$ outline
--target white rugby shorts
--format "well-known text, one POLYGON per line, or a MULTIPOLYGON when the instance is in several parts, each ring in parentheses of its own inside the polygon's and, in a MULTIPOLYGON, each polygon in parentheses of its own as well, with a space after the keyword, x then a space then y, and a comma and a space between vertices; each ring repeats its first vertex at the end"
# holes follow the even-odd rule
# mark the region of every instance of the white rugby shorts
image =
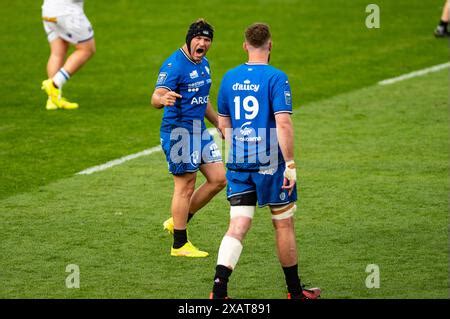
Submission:
POLYGON ((84 13, 78 13, 76 14, 64 15, 56 17, 43 17, 44 28, 47 34, 48 40, 50 42, 54 41, 57 38, 61 38, 64 40, 73 44, 76 44, 88 41, 94 37, 94 32, 92 26, 90 22, 84 13))

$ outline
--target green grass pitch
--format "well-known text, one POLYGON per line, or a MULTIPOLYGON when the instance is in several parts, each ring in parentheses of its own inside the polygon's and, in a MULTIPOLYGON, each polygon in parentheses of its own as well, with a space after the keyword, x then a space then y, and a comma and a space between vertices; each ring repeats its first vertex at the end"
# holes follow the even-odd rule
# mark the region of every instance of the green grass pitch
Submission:
MULTIPOLYGON (((367 1, 293 0, 157 2, 149 1, 86 1, 85 9, 96 31, 97 55, 65 86, 65 95, 80 103, 80 109, 72 112, 49 112, 45 110, 45 96, 40 90, 49 51, 40 19, 40 1, 0 1, 6 10, 0 33, 2 47, 0 77, 0 298, 207 298, 211 288, 218 248, 228 223, 228 204, 223 191, 194 218, 190 227, 190 236, 195 245, 210 252, 210 258, 195 260, 169 257, 171 237, 162 231, 162 222, 169 216, 172 185, 162 153, 156 153, 89 176, 74 175, 80 170, 157 145, 161 112, 150 108, 149 101, 160 64, 173 51, 182 45, 188 23, 203 16, 216 27, 215 39, 208 55, 213 73, 212 102, 216 101, 217 89, 224 71, 246 60, 241 48, 243 28, 255 21, 268 22, 272 28, 274 47, 271 63, 285 71, 290 77, 295 105, 296 153, 299 166, 299 208, 295 216, 301 276, 305 282, 323 288, 323 298, 448 298, 448 160, 449 156, 448 69, 387 86, 376 85, 379 81, 449 61, 448 41, 435 39, 431 33, 439 19, 443 0, 376 1, 381 9, 381 28, 368 30, 365 26, 367 1), (81 289, 66 289, 67 264, 80 265, 81 289), (365 285, 367 264, 377 264, 380 269, 380 289, 368 289, 365 285)), ((245 241, 242 256, 229 284, 230 296, 237 298, 285 298, 284 279, 276 254, 272 227, 268 209, 258 209, 252 229, 245 241)))

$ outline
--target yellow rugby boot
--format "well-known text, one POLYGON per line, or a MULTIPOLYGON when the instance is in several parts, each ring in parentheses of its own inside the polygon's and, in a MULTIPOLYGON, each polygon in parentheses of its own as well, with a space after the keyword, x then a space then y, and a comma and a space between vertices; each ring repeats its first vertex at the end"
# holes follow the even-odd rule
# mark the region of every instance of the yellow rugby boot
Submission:
POLYGON ((164 220, 163 226, 163 230, 168 231, 169 234, 173 234, 174 232, 174 224, 173 219, 171 216, 170 218, 165 221, 164 220))
POLYGON ((70 102, 66 100, 68 99, 62 98, 58 101, 58 105, 57 105, 59 108, 68 110, 77 109, 79 107, 78 103, 70 102))
POLYGON ((42 90, 44 90, 47 94, 49 98, 55 105, 59 107, 58 104, 59 101, 61 96, 61 92, 58 88, 54 86, 53 81, 52 79, 47 79, 42 82, 42 90))
POLYGON ((58 106, 52 102, 52 101, 49 97, 46 104, 46 109, 49 110, 54 110, 58 109, 58 106))
MULTIPOLYGON (((42 90, 44 90, 47 94, 52 103, 58 108, 69 110, 76 109, 80 106, 76 103, 70 102, 66 99, 61 97, 61 90, 56 87, 55 86, 52 79, 49 79, 42 82, 42 90)), ((45 107, 49 110, 54 110, 54 106, 50 104, 47 101, 47 106, 45 107)))
POLYGON ((208 252, 202 251, 197 248, 189 241, 181 247, 177 249, 176 249, 172 247, 171 250, 171 256, 178 256, 187 257, 202 258, 206 257, 210 254, 206 253, 208 252))

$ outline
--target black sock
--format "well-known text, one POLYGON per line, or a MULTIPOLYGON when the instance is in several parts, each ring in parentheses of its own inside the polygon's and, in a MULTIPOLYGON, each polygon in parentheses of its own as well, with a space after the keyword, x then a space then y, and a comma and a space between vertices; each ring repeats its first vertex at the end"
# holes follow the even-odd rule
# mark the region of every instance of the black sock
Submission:
POLYGON ((216 298, 223 298, 227 297, 227 284, 230 276, 232 272, 232 270, 222 265, 217 265, 216 268, 216 273, 214 279, 213 293, 216 298))
POLYGON ((188 216, 187 222, 188 222, 194 217, 194 213, 190 213, 189 211, 188 216))
POLYGON ((186 229, 178 230, 179 229, 174 229, 174 239, 173 248, 177 249, 178 248, 182 247, 187 241, 187 234, 186 229))
POLYGON ((283 269, 288 290, 288 292, 292 294, 293 295, 300 295, 302 291, 302 289, 300 279, 298 273, 298 266, 296 263, 296 265, 289 267, 283 267, 283 269))
POLYGON ((445 31, 446 30, 448 25, 448 21, 446 22, 442 20, 441 19, 439 25, 443 27, 444 27, 445 31))

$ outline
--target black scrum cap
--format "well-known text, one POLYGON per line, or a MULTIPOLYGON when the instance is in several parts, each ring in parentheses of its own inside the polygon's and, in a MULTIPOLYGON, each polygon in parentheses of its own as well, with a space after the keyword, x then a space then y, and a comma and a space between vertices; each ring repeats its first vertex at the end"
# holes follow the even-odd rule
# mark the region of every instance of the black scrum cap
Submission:
POLYGON ((192 39, 198 36, 204 36, 210 38, 212 42, 214 32, 213 27, 204 20, 203 19, 199 19, 199 20, 191 24, 187 33, 186 38, 186 42, 188 49, 189 53, 191 53, 190 51, 190 47, 192 39))

